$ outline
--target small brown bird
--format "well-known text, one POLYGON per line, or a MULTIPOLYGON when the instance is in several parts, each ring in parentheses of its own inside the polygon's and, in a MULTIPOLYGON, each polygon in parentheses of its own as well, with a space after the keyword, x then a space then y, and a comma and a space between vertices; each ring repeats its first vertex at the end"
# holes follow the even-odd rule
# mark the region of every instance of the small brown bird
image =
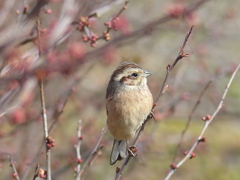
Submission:
POLYGON ((114 136, 114 141, 111 155, 110 160, 110 164, 113 165, 117 160, 121 160, 127 156, 127 152, 128 146, 127 141, 132 139, 135 135, 137 131, 141 126, 143 122, 151 112, 153 101, 152 95, 147 85, 147 77, 153 73, 144 70, 135 63, 128 62, 124 62, 114 71, 109 82, 106 95, 107 103, 106 102, 107 118, 107 125, 110 132, 114 136))

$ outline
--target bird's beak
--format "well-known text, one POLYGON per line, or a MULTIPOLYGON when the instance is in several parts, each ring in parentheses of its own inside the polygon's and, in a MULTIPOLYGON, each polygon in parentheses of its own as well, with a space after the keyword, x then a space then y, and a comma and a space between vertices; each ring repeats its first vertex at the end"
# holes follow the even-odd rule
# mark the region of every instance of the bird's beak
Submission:
POLYGON ((146 77, 147 77, 153 74, 154 73, 152 73, 148 71, 144 70, 145 75, 143 76, 146 77))

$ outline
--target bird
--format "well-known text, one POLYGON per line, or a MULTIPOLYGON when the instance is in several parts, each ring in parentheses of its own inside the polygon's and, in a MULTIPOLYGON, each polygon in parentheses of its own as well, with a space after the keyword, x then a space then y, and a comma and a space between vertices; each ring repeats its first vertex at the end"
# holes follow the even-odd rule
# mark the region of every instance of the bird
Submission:
POLYGON ((147 77, 153 74, 143 69, 138 65, 134 63, 130 62, 124 62, 120 64, 112 74, 107 87, 106 96, 107 125, 109 132, 113 135, 114 139, 112 150, 110 158, 110 165, 114 164, 119 160, 121 160, 127 157, 128 147, 128 141, 133 139, 141 125, 151 112, 153 105, 153 98, 147 84, 147 77))

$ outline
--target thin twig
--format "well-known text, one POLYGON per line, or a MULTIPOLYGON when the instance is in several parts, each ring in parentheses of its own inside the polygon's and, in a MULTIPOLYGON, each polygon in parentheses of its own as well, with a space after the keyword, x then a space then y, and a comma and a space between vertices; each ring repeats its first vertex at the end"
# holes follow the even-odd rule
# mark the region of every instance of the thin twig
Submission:
POLYGON ((182 142, 187 131, 191 123, 192 119, 192 117, 197 108, 200 104, 202 100, 202 98, 208 88, 212 85, 214 81, 222 75, 226 74, 226 72, 222 73, 216 73, 216 75, 208 81, 202 91, 201 91, 199 96, 190 113, 189 114, 186 125, 183 131, 182 132, 179 143, 178 144, 173 158, 172 163, 174 163, 181 148, 182 142))
POLYGON ((174 62, 173 61, 172 65, 168 65, 166 68, 166 75, 160 91, 158 96, 155 102, 157 105, 157 103, 162 96, 165 91, 164 90, 166 87, 166 83, 169 75, 172 70, 178 62, 180 60, 184 57, 186 57, 190 55, 188 54, 184 54, 184 48, 192 32, 192 30, 194 26, 192 26, 187 34, 181 47, 180 46, 180 51, 174 62))
POLYGON ((55 107, 56 107, 54 112, 53 119, 54 121, 51 123, 49 128, 48 129, 49 134, 50 132, 54 126, 57 122, 61 114, 62 114, 65 107, 67 103, 69 95, 70 96, 72 92, 72 91, 64 98, 66 99, 59 99, 60 102, 59 103, 59 104, 56 104, 55 103, 55 107), (61 104, 62 105, 61 109, 56 108, 59 106, 57 105, 61 104))
POLYGON ((51 180, 51 153, 50 149, 47 145, 47 139, 49 135, 48 134, 47 116, 46 112, 45 101, 44 89, 43 80, 40 79, 39 82, 40 92, 41 102, 42 112, 43 120, 44 136, 45 143, 46 149, 46 158, 47 174, 47 180, 51 180))
MULTIPOLYGON (((92 165, 97 158, 101 151, 104 146, 105 145, 100 145, 92 156, 88 164, 89 167, 92 165)), ((84 176, 83 174, 82 180, 84 180, 87 174, 87 171, 89 168, 88 169, 84 171, 84 176)))
MULTIPOLYGON (((126 1, 124 5, 121 9, 117 14, 115 17, 111 18, 111 19, 108 23, 110 24, 106 26, 108 27, 107 28, 104 32, 102 36, 96 37, 96 40, 90 42, 93 43, 97 43, 95 42, 101 39, 106 39, 104 40, 108 41, 110 40, 110 36, 109 34, 113 27, 114 21, 117 20, 123 11, 127 9, 127 4, 130 2, 126 1)), ((87 24, 82 26, 84 27, 82 27, 84 31, 87 38, 90 39, 91 39, 91 35, 92 36, 96 33, 94 33, 89 29, 89 25, 86 25, 89 23, 89 19, 93 17, 97 17, 99 15, 95 14, 92 14, 87 17, 87 21, 85 18, 82 18, 83 20, 82 24, 86 23, 87 24), (85 22, 86 20, 87 22, 87 23, 85 22)), ((79 22, 73 22, 70 24, 74 25, 75 24, 79 24, 79 22)))
POLYGON ((32 19, 33 19, 37 16, 38 16, 39 13, 42 7, 43 7, 49 3, 49 0, 37 0, 37 2, 33 9, 31 11, 27 16, 25 20, 23 21, 26 23, 32 19))
POLYGON ((33 180, 35 180, 38 176, 38 172, 40 165, 38 162, 37 165, 35 169, 35 173, 33 177, 33 180))
MULTIPOLYGON (((181 45, 181 49, 177 57, 171 66, 168 65, 167 68, 167 70, 165 78, 158 96, 155 102, 153 107, 152 108, 152 113, 155 108, 160 98, 163 94, 165 91, 167 87, 166 84, 168 77, 169 74, 173 69, 179 60, 183 58, 188 56, 188 54, 184 54, 183 50, 192 32, 193 26, 192 26, 187 34, 185 38, 182 47, 181 45)), ((154 117, 153 116, 151 113, 144 122, 140 128, 135 138, 132 146, 136 146, 136 145, 141 134, 144 129, 145 126, 150 119, 154 117)), ((130 159, 132 156, 129 154, 128 154, 120 169, 116 172, 115 180, 119 180, 123 171, 128 163, 130 159)))
POLYGON ((48 131, 49 132, 51 131, 54 126, 57 122, 59 117, 62 113, 69 98, 73 91, 73 87, 82 80, 83 80, 86 75, 91 71, 94 66, 94 61, 85 71, 81 70, 82 71, 76 71, 73 75, 74 78, 69 79, 69 81, 70 82, 66 83, 65 89, 61 91, 57 101, 56 102, 52 107, 53 110, 49 110, 49 117, 54 120, 53 121, 50 125, 48 131), (59 104, 61 104, 60 108, 58 108, 59 106, 59 104))
MULTIPOLYGON (((77 131, 78 137, 78 141, 76 145, 75 145, 77 157, 77 174, 80 172, 81 168, 81 162, 82 160, 80 151, 82 140, 81 136, 82 138, 81 131, 82 127, 80 126, 81 124, 81 120, 79 120, 78 125, 77 131)), ((79 175, 77 178, 76 176, 76 180, 80 180, 81 179, 79 175)))
MULTIPOLYGON (((45 102, 44 87, 44 82, 43 77, 39 77, 39 83, 40 93, 41 105, 41 109, 43 120, 44 138, 46 149, 46 158, 47 176, 47 180, 51 180, 51 151, 49 147, 47 145, 47 138, 49 137, 48 132, 48 127, 47 118, 45 102)), ((37 20, 36 18, 37 32, 38 46, 39 54, 39 58, 41 57, 42 53, 41 41, 40 24, 40 8, 38 11, 37 20)), ((40 76, 42 76, 41 74, 40 76)))
POLYGON ((106 32, 109 33, 111 31, 112 27, 113 20, 119 18, 119 17, 123 11, 127 9, 127 6, 129 2, 127 1, 126 1, 124 6, 122 8, 114 18, 112 18, 110 22, 111 22, 111 25, 108 27, 106 32))
POLYGON ((13 162, 13 160, 11 156, 12 155, 8 155, 9 160, 13 169, 14 173, 13 176, 14 174, 14 178, 17 178, 15 179, 20 180, 20 178, 17 171, 15 166, 15 162, 13 162))
POLYGON ((40 29, 41 31, 40 23, 41 25, 40 20, 40 12, 39 10, 38 15, 36 19, 37 34, 38 48, 39 57, 41 57, 42 53, 41 40, 41 34, 40 29))
POLYGON ((193 108, 189 114, 187 122, 185 127, 183 131, 182 132, 179 143, 178 144, 177 148, 175 152, 175 154, 172 161, 173 162, 175 161, 178 154, 179 149, 180 150, 183 139, 183 138, 191 123, 192 119, 192 117, 195 111, 201 102, 202 98, 206 91, 211 85, 214 80, 215 79, 212 79, 208 81, 208 82, 203 89, 200 94, 193 108))
POLYGON ((92 158, 96 153, 98 149, 103 136, 105 134, 106 130, 106 128, 103 128, 102 132, 101 130, 101 134, 93 150, 83 165, 80 171, 77 175, 77 178, 80 177, 86 167, 89 163, 92 158))
MULTIPOLYGON (((158 26, 165 23, 175 19, 175 18, 169 15, 167 15, 149 23, 147 23, 140 29, 138 29, 128 34, 126 34, 119 36, 115 38, 111 41, 103 46, 93 51, 86 53, 84 57, 81 57, 82 61, 79 61, 78 67, 84 62, 90 61, 90 59, 93 59, 99 56, 103 51, 112 46, 119 47, 125 44, 129 44, 129 41, 132 41, 132 39, 138 40, 149 34, 148 32, 152 32, 156 31, 158 26)), ((14 75, 10 75, 6 77, 1 77, 0 79, 1 83, 12 80, 12 79, 17 80, 23 79, 32 75, 35 74, 36 70, 38 69, 40 65, 37 67, 20 74, 14 75)), ((207 2, 209 1, 207 0, 200 0, 198 1, 193 3, 188 6, 182 16, 186 16, 190 13, 194 11, 202 5, 207 2)), ((66 68, 66 64, 57 64, 53 67, 52 68, 52 64, 43 64, 42 62, 41 67, 47 70, 48 69, 56 70, 61 71, 61 70, 66 68)), ((7 40, 7 41, 0 44, 0 51, 2 51, 9 45, 15 43, 14 39, 21 37, 23 37, 23 35, 16 35, 7 40)), ((68 68, 76 67, 75 63, 74 65, 68 65, 69 67, 68 68)))
MULTIPOLYGON (((128 154, 123 163, 121 167, 116 173, 115 180, 119 180, 123 171, 127 165, 130 160, 130 157, 131 159, 132 155, 128 154)), ((135 138, 133 143, 132 146, 136 146, 136 145, 141 134, 144 129, 144 128, 146 124, 152 117, 148 116, 148 117, 144 122, 140 128, 136 136, 136 138, 135 138)))
POLYGON ((104 146, 103 144, 99 146, 92 156, 92 157, 88 163, 89 167, 92 165, 100 153, 104 146))
POLYGON ((220 101, 218 106, 214 112, 211 116, 210 119, 205 121, 205 124, 198 138, 186 155, 176 166, 175 164, 173 169, 172 167, 165 179, 166 180, 168 180, 173 174, 176 170, 178 168, 188 159, 192 156, 191 155, 196 147, 199 143, 200 142, 202 142, 203 136, 203 135, 211 122, 212 122, 215 117, 219 111, 223 106, 223 102, 225 98, 231 84, 236 74, 240 67, 240 63, 235 70, 232 74, 232 75, 227 85, 220 101))
MULTIPOLYGON (((48 108, 48 119, 52 119, 53 121, 50 125, 48 129, 48 133, 50 133, 50 132, 54 126, 58 121, 59 116, 61 115, 64 109, 68 99, 72 93, 73 89, 73 87, 83 79, 90 70, 94 67, 94 63, 92 63, 84 72, 80 71, 74 73, 76 74, 72 75, 76 77, 75 78, 71 78, 65 87, 64 91, 63 89, 62 91, 57 99, 57 100, 53 105, 53 106, 48 108), (61 104, 61 108, 59 108, 59 103, 61 104)), ((25 180, 30 170, 32 164, 33 164, 36 162, 37 158, 40 153, 42 148, 45 143, 45 140, 44 140, 41 145, 38 149, 39 149, 35 156, 33 157, 35 157, 27 168, 24 174, 22 179, 25 180)), ((38 118, 37 116, 36 120, 38 118)), ((11 132, 14 133, 14 132, 15 131, 11 132)))

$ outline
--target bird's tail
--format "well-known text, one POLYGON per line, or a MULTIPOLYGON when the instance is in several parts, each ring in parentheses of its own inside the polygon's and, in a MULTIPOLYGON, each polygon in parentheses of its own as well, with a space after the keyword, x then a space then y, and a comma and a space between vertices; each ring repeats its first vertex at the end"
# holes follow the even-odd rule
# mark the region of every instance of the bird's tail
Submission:
POLYGON ((121 160, 125 158, 126 158, 127 154, 127 142, 126 140, 122 140, 118 141, 119 140, 114 139, 113 146, 110 159, 110 164, 112 165, 116 163, 116 161, 121 160))

